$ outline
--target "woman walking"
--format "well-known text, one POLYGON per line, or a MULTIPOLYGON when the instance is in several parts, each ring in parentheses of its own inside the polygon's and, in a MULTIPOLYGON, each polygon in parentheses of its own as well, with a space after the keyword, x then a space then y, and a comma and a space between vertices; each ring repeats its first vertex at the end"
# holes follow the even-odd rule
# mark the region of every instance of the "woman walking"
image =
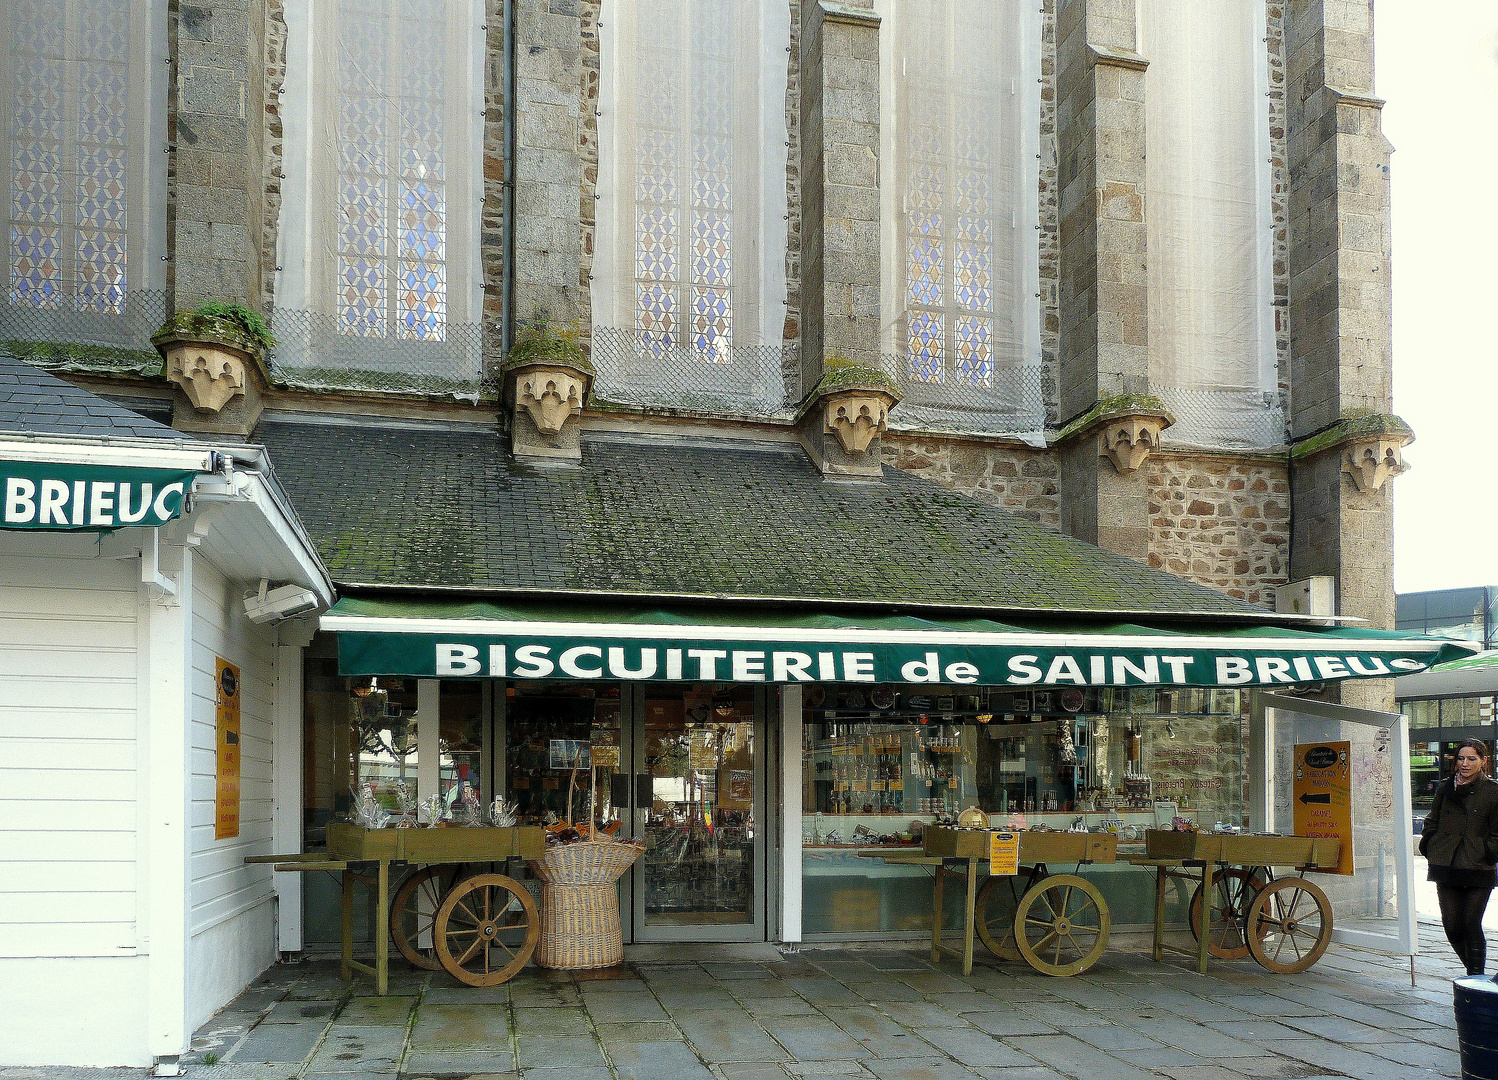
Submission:
POLYGON ((1445 935, 1470 975, 1484 975, 1486 949, 1482 921, 1491 894, 1498 879, 1498 782, 1487 775, 1489 751, 1485 741, 1470 739, 1458 744, 1454 773, 1438 784, 1431 809, 1425 818, 1419 849, 1428 861, 1428 879, 1436 883, 1445 935))

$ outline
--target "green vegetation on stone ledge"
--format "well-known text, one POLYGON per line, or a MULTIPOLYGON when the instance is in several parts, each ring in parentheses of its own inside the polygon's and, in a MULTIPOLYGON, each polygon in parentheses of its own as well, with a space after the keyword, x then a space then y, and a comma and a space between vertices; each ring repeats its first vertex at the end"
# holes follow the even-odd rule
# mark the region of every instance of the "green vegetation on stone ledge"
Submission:
POLYGON ((587 359, 579 342, 580 328, 576 326, 559 326, 544 311, 517 326, 511 348, 503 363, 505 371, 538 364, 555 364, 572 368, 590 375, 596 374, 594 367, 587 359))
POLYGON ((0 352, 39 367, 84 373, 137 374, 148 377, 159 375, 163 366, 162 357, 154 350, 141 350, 81 343, 63 343, 44 341, 9 339, 0 341, 0 352))
POLYGON ((1294 445, 1291 450, 1291 458, 1297 460, 1305 458, 1353 439, 1383 436, 1402 438, 1407 443, 1414 440, 1413 430, 1400 418, 1394 415, 1361 411, 1347 413, 1326 429, 1294 445))
POLYGON ((1167 426, 1174 423, 1174 417, 1159 398, 1142 394, 1123 394, 1100 399, 1094 406, 1062 428, 1055 440, 1056 444, 1063 443, 1104 421, 1118 416, 1139 415, 1163 416, 1168 421, 1167 426))
POLYGON ((190 312, 179 312, 173 315, 153 337, 153 342, 166 337, 192 337, 199 334, 208 339, 219 340, 253 355, 262 356, 274 347, 275 340, 261 314, 239 304, 211 302, 202 305, 190 312))
POLYGON ((824 372, 811 397, 817 397, 843 389, 854 388, 866 388, 882 390, 898 399, 902 396, 894 379, 882 370, 871 366, 860 364, 838 353, 830 353, 824 359, 824 372))

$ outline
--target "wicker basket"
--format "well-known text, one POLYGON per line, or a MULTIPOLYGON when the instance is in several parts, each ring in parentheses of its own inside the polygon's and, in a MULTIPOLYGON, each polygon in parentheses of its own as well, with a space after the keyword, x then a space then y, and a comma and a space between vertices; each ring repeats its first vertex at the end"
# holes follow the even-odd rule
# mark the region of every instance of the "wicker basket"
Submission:
POLYGON ((540 937, 535 954, 535 963, 544 968, 575 970, 614 966, 623 961, 622 932, 616 882, 642 852, 639 847, 610 840, 598 840, 550 847, 542 857, 528 862, 532 871, 543 883, 540 911, 540 937))

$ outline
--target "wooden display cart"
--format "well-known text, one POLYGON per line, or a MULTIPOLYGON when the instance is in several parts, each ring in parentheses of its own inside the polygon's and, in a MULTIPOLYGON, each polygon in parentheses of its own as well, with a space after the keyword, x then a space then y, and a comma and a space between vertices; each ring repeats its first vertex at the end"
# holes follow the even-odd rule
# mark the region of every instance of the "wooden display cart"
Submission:
POLYGON ((1205 973, 1209 955, 1230 960, 1250 955, 1267 970, 1282 974, 1307 970, 1325 953, 1332 933, 1332 910, 1323 891, 1303 875, 1310 870, 1334 870, 1340 862, 1340 839, 1153 830, 1146 833, 1146 855, 1126 858, 1133 865, 1156 869, 1153 958, 1159 962, 1164 951, 1164 912, 1167 879, 1179 878, 1196 884, 1190 908, 1190 926, 1196 942, 1197 971, 1205 973), (1294 867, 1294 875, 1274 877, 1273 867, 1294 867))
POLYGON ((1037 971, 1054 976, 1071 976, 1091 968, 1105 951, 1112 923, 1107 903, 1092 883, 1074 874, 1050 874, 1048 864, 1112 863, 1116 858, 1117 836, 1102 833, 1020 832, 1019 860, 1023 887, 1016 887, 1017 877, 991 876, 979 889, 978 863, 989 859, 991 830, 926 826, 922 852, 867 852, 862 855, 900 864, 933 866, 932 960, 948 955, 961 959, 964 976, 972 972, 975 934, 1000 959, 1022 959, 1037 971), (961 949, 942 942, 944 887, 946 877, 963 878, 965 889, 961 949))
POLYGON ((389 940, 413 965, 431 970, 444 969, 462 982, 475 986, 497 985, 515 975, 531 957, 539 932, 539 918, 529 891, 512 877, 490 872, 465 873, 465 867, 540 857, 545 851, 545 830, 540 827, 459 827, 371 829, 336 821, 327 826, 327 852, 247 857, 245 863, 271 863, 277 872, 332 871, 342 875, 342 977, 347 981, 355 970, 374 976, 378 995, 388 994, 389 940), (388 913, 388 937, 383 926, 374 933, 374 966, 353 959, 353 903, 355 882, 375 886, 378 912, 388 913), (391 864, 413 864, 416 868, 390 897, 391 864))

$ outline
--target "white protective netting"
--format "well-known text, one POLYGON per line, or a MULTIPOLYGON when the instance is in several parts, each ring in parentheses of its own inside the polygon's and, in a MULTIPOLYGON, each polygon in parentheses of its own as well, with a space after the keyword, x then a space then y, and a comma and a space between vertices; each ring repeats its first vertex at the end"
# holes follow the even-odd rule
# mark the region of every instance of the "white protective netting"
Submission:
POLYGON ((0 233, 8 240, 0 302, 0 341, 9 352, 47 360, 97 358, 127 367, 154 359, 148 335, 161 325, 165 220, 164 118, 165 114, 165 0, 8 0, 0 5, 0 170, 6 190, 0 204, 0 233), (58 353, 57 345, 82 347, 58 353))
POLYGON ((598 208, 591 293, 594 329, 595 394, 601 399, 638 405, 739 412, 782 411, 786 396, 781 353, 786 310, 787 162, 786 98, 790 33, 789 8, 777 0, 614 0, 604 8, 600 32, 598 208))
POLYGON ((287 4, 287 73, 282 103, 285 169, 273 332, 278 340, 271 364, 279 382, 314 387, 478 396, 482 385, 480 232, 482 184, 484 5, 482 0, 329 0, 314 5, 287 4))
POLYGON ((1146 76, 1146 168, 1148 256, 1148 340, 1151 390, 1176 414, 1177 423, 1164 433, 1165 441, 1211 447, 1264 447, 1284 442, 1282 403, 1278 396, 1272 301, 1272 237, 1265 16, 1262 0, 1220 0, 1211 4, 1142 0, 1140 47, 1149 64, 1146 76))
POLYGON ((1025 0, 924 0, 919 4, 880 0, 875 5, 881 19, 881 292, 884 362, 906 395, 891 421, 898 426, 1014 435, 1038 441, 1045 423, 1040 364, 1038 161, 1041 35, 1039 5, 1025 0))

